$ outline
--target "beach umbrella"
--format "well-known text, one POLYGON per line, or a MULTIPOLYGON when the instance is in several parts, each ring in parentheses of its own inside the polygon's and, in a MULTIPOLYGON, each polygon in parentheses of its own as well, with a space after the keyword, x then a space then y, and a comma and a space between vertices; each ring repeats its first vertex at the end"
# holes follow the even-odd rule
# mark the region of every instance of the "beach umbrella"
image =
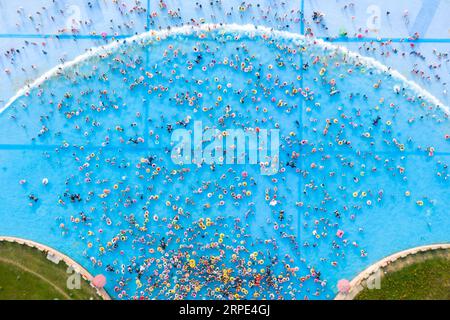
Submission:
POLYGON ((350 291, 351 285, 350 287, 350 282, 346 279, 343 279, 339 280, 337 285, 340 293, 348 293, 350 291))
POLYGON ((92 284, 97 288, 103 288, 106 284, 106 277, 104 275, 100 274, 100 275, 95 276, 92 281, 92 284))

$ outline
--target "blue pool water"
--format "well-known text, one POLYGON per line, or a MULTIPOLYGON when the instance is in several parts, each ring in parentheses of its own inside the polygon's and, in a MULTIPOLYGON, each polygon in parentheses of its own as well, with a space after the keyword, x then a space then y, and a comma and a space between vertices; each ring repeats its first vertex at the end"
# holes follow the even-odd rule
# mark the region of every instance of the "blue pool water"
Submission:
POLYGON ((250 27, 222 27, 210 30, 205 26, 200 29, 175 29, 168 33, 155 32, 125 40, 93 52, 71 66, 57 69, 44 80, 24 90, 0 114, 0 219, 0 234, 23 237, 49 245, 71 256, 94 274, 103 273, 108 278, 107 290, 115 298, 195 299, 264 298, 273 299, 334 298, 338 279, 352 277, 372 263, 391 253, 417 245, 449 241, 448 197, 449 183, 448 165, 444 156, 450 153, 450 126, 446 107, 402 78, 366 59, 324 43, 291 34, 250 27), (172 129, 193 130, 195 120, 222 132, 228 129, 280 129, 280 169, 275 175, 263 175, 258 164, 179 165, 172 161, 172 129))

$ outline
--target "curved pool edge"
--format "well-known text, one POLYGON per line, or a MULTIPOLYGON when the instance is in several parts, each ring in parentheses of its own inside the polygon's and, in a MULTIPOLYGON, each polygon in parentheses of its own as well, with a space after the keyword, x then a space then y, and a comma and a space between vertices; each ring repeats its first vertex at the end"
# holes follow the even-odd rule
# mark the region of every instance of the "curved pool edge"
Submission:
POLYGON ((208 32, 223 30, 233 32, 248 32, 261 35, 265 34, 297 40, 308 41, 312 44, 320 46, 323 50, 334 50, 368 66, 386 73, 407 85, 416 93, 430 102, 447 114, 450 114, 450 107, 446 105, 433 95, 417 83, 405 76, 397 70, 385 65, 376 59, 352 51, 341 45, 332 44, 332 42, 288 31, 278 30, 264 26, 251 24, 241 24, 233 23, 229 24, 215 23, 206 23, 198 26, 186 25, 179 27, 167 28, 158 30, 152 29, 129 37, 122 41, 115 40, 103 45, 93 47, 69 61, 54 66, 34 80, 28 82, 21 88, 0 107, 0 114, 16 101, 20 97, 28 94, 31 89, 38 87, 43 83, 58 74, 63 70, 68 69, 98 54, 107 54, 111 50, 115 50, 122 44, 129 44, 138 41, 144 41, 154 37, 167 37, 180 34, 189 35, 199 31, 208 32))
POLYGON ((386 257, 371 265, 360 273, 354 278, 350 282, 350 290, 346 293, 339 293, 335 296, 334 300, 353 300, 365 287, 361 284, 381 269, 381 270, 390 264, 396 261, 407 257, 419 253, 438 250, 450 250, 450 243, 439 243, 437 244, 425 245, 412 248, 395 253, 386 257))
MULTIPOLYGON (((4 236, 0 236, 0 242, 7 242, 16 243, 21 245, 25 245, 32 248, 35 248, 42 252, 48 252, 57 257, 61 260, 65 262, 68 266, 73 268, 73 270, 81 275, 85 280, 90 281, 94 278, 87 270, 74 260, 66 255, 50 247, 40 243, 34 241, 16 237, 4 236)), ((105 289, 100 289, 96 288, 97 294, 104 300, 112 300, 110 296, 105 289)))

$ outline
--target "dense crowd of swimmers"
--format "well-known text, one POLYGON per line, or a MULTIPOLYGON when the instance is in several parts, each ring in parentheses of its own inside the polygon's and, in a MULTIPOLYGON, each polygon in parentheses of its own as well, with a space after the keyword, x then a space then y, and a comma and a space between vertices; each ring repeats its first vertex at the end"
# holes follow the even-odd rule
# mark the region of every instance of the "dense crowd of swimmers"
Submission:
MULTIPOLYGON (((94 267, 105 272, 108 278, 116 280, 110 287, 119 299, 168 298, 172 299, 199 298, 232 299, 294 299, 315 296, 330 299, 326 273, 320 270, 321 263, 337 268, 350 249, 363 259, 369 254, 357 240, 349 238, 347 230, 340 227, 343 219, 354 221, 361 210, 371 208, 384 201, 384 187, 366 190, 360 186, 364 176, 385 169, 396 178, 405 179, 403 164, 376 156, 369 161, 362 152, 355 151, 352 157, 342 153, 334 158, 351 177, 349 185, 338 185, 335 191, 327 184, 337 176, 336 170, 327 168, 331 146, 353 151, 351 137, 345 137, 346 125, 365 129, 360 110, 346 110, 333 99, 343 99, 344 103, 378 103, 396 113, 398 107, 380 97, 374 98, 353 88, 342 93, 339 85, 363 66, 347 66, 338 54, 321 57, 304 46, 266 35, 260 39, 241 39, 240 35, 218 34, 205 32, 187 46, 170 40, 158 39, 166 47, 158 62, 143 65, 143 50, 120 50, 119 54, 101 55, 89 71, 80 70, 73 74, 61 72, 61 83, 69 83, 67 92, 57 92, 49 88, 35 88, 32 93, 12 106, 16 111, 26 107, 28 99, 44 100, 67 119, 67 124, 81 136, 96 132, 103 145, 93 152, 73 144, 63 131, 54 132, 51 116, 42 113, 33 141, 48 141, 48 136, 68 138, 58 150, 72 159, 63 172, 70 172, 55 195, 60 214, 57 219, 61 233, 67 237, 76 235, 86 246, 84 253, 94 267), (170 149, 163 140, 178 128, 190 128, 193 121, 183 115, 183 107, 213 120, 215 126, 221 129, 228 125, 242 127, 272 125, 282 131, 283 143, 281 149, 283 164, 278 175, 262 178, 254 171, 217 165, 175 167, 170 162, 170 149), (105 84, 115 80, 129 87, 129 95, 181 111, 171 116, 162 116, 158 112, 147 114, 126 104, 126 94, 105 84), (138 158, 121 152, 112 155, 102 148, 119 142, 120 148, 153 143, 165 146, 160 153, 143 151, 138 158), (335 102, 340 118, 332 116, 325 121, 314 119, 321 107, 321 94, 314 90, 324 87, 325 98, 335 102), (310 141, 297 133, 306 126, 296 118, 282 123, 284 114, 298 115, 303 111, 298 101, 305 105, 312 136, 318 136, 317 141, 310 141), (259 41, 274 51, 273 61, 266 63, 261 59, 249 41, 259 41), (330 252, 310 261, 305 253, 322 246, 328 248, 330 252), (132 109, 112 127, 107 114, 132 109), (220 46, 209 45, 207 39, 227 47, 232 54, 225 58, 220 46), (265 215, 264 225, 255 225, 257 215, 265 215), (343 206, 338 200, 339 195, 350 193, 343 206), (294 177, 302 177, 303 184, 297 190, 294 177), (320 170, 325 177, 315 180, 312 175, 320 170), (171 91, 181 83, 185 85, 183 92, 171 91), (341 73, 335 77, 330 70, 332 66, 341 73), (149 132, 138 134, 134 133, 148 126, 149 132), (102 87, 95 90, 94 78, 102 87), (99 105, 87 103, 92 97, 99 105), (107 169, 120 173, 108 175, 107 169), (298 223, 299 212, 304 219, 298 223)), ((256 8, 266 20, 272 15, 281 28, 289 30, 291 25, 300 23, 299 11, 294 9, 289 14, 271 13, 274 8, 244 1, 237 8, 232 7, 224 14, 242 16, 256 8)), ((160 15, 169 14, 174 25, 184 25, 181 8, 171 8, 162 0, 157 11, 148 12, 152 28, 160 15)), ((19 181, 31 206, 43 201, 27 182, 24 176, 19 181)), ((384 135, 389 136, 391 123, 376 113, 365 126, 384 127, 384 135)), ((146 13, 141 0, 127 10, 122 2, 115 1, 121 12, 146 13)), ((314 11, 311 18, 313 23, 327 28, 324 13, 314 11)), ((389 76, 381 75, 370 90, 380 93, 389 76)), ((198 11, 207 6, 222 8, 222 0, 195 3, 198 11)), ((371 147, 371 132, 365 131, 356 141, 371 147)), ((23 49, 9 49, 4 56, 14 62, 23 49)), ((26 128, 26 119, 9 114, 11 120, 26 128)), ((56 187, 45 176, 41 181, 45 188, 56 187)), ((372 50, 375 44, 361 44, 360 51, 372 50)), ((48 9, 44 7, 28 19, 32 21, 48 9)), ((448 59, 447 53, 434 52, 439 59, 448 59)), ((402 149, 401 142, 395 141, 388 146, 402 149)), ((187 24, 198 25, 203 21, 192 18, 187 24)), ((416 205, 423 206, 425 201, 419 198, 416 205)), ((356 231, 363 234, 364 228, 357 226, 356 231)), ((446 164, 440 168, 448 176, 446 164)), ((91 25, 92 21, 85 20, 81 25, 91 25)), ((22 15, 25 9, 19 8, 17 13, 22 15)), ((412 196, 409 189, 404 197, 412 196)), ((414 48, 415 56, 422 54, 414 48)), ((354 6, 351 2, 344 9, 354 6)))

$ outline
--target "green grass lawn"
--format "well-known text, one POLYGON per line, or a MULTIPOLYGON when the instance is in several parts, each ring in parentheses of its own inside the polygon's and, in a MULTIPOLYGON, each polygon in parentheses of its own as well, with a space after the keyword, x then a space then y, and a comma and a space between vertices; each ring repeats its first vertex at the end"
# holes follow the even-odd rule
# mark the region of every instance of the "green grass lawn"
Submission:
POLYGON ((386 274, 381 280, 381 289, 368 290, 367 288, 357 295, 356 300, 425 300, 429 299, 438 300, 450 300, 450 259, 443 257, 434 257, 423 261, 417 262, 396 271, 386 274))
POLYGON ((0 300, 14 300, 18 299, 31 300, 46 300, 59 299, 64 300, 73 299, 77 300, 92 299, 101 299, 96 293, 95 289, 90 286, 88 282, 81 278, 81 288, 69 290, 67 286, 67 279, 72 275, 67 273, 68 266, 62 261, 57 265, 46 258, 46 254, 36 249, 14 243, 4 242, 0 242, 0 300))

